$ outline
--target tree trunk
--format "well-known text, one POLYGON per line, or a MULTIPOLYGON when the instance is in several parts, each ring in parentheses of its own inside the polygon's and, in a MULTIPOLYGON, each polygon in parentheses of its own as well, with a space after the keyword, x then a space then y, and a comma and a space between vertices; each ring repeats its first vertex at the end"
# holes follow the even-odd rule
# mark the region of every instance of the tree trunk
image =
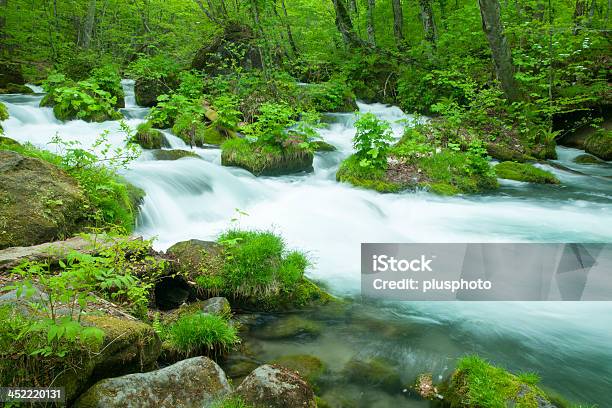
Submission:
POLYGON ((363 41, 360 39, 354 31, 353 25, 349 14, 345 4, 343 0, 332 0, 336 16, 335 21, 336 26, 338 30, 341 34, 344 42, 346 46, 351 47, 358 47, 364 45, 363 41))
POLYGON ((583 18, 585 15, 588 7, 587 4, 587 0, 576 0, 574 12, 573 17, 574 23, 573 34, 576 35, 580 30, 583 18))
POLYGON ((374 24, 374 20, 375 0, 367 0, 366 26, 367 35, 368 37, 368 41, 373 45, 377 44, 376 43, 375 31, 374 24))
POLYGON ((504 34, 500 13, 500 5, 498 0, 479 0, 480 9, 482 21, 482 27, 490 46, 495 69, 497 77, 501 83, 503 91, 507 99, 511 102, 521 100, 521 94, 517 83, 514 77, 514 69, 511 52, 504 34))
POLYGON ((290 45, 291 48, 295 56, 298 54, 298 50, 295 42, 293 36, 291 28, 288 17, 287 8, 286 10, 285 0, 281 0, 281 6, 283 11, 285 26, 286 26, 287 34, 290 45))
POLYGON ((431 0, 419 0, 420 11, 420 15, 425 35, 425 39, 429 42, 435 45, 437 40, 437 36, 436 29, 431 0))
POLYGON ((82 42, 83 48, 89 48, 91 42, 95 20, 96 8, 96 0, 90 0, 88 6, 86 18, 83 30, 82 42))
POLYGON ((0 53, 3 53, 7 51, 6 40, 8 37, 5 31, 6 23, 6 10, 8 6, 7 0, 0 0, 0 6, 3 9, 0 15, 0 53))
POLYGON ((393 15, 394 19, 393 27, 394 35, 397 47, 400 50, 404 48, 403 22, 403 11, 402 7, 401 0, 392 0, 393 15))

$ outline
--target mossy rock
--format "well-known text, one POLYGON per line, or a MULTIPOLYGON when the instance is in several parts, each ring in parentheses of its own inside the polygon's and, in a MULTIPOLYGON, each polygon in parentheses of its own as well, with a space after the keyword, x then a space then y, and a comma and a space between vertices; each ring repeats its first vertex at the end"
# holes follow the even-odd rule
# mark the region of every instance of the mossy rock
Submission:
MULTIPOLYGON (((101 110, 98 111, 88 112, 83 116, 79 116, 80 111, 71 105, 68 109, 64 109, 61 105, 56 104, 52 106, 55 117, 59 120, 64 121, 79 119, 88 122, 102 122, 114 120, 119 120, 123 118, 123 115, 119 112, 112 109, 106 112, 101 110)), ((41 103, 41 107, 44 100, 41 103)))
MULTIPOLYGON (((66 399, 69 404, 93 383, 101 379, 124 374, 149 370, 153 367, 160 353, 160 340, 152 327, 136 320, 107 316, 85 315, 80 322, 85 326, 93 326, 103 330, 104 336, 102 344, 95 349, 76 343, 67 348, 66 356, 59 358, 50 357, 42 359, 38 356, 21 355, 15 359, 3 359, 0 363, 0 375, 4 385, 19 386, 36 386, 53 382, 55 386, 65 388, 66 399)), ((11 356, 11 350, 5 350, 1 352, 11 356)))
POLYGON ((511 406, 517 408, 554 408, 543 391, 537 387, 539 379, 536 375, 530 374, 516 376, 503 369, 492 365, 476 356, 469 356, 460 360, 458 367, 452 375, 448 386, 440 388, 440 392, 449 405, 458 408, 468 408, 484 406, 501 407, 511 406))
POLYGON ((33 90, 29 87, 25 85, 16 84, 12 83, 10 83, 3 87, 0 87, 0 94, 32 94, 33 90))
POLYGON ((512 162, 502 162, 495 166, 495 171, 498 177, 500 178, 526 182, 545 184, 560 184, 559 180, 551 173, 528 164, 512 162))
POLYGON ((176 149, 169 150, 165 150, 157 149, 152 152, 155 159, 165 161, 171 161, 176 160, 187 157, 196 158, 201 158, 195 152, 191 151, 176 149))
POLYGON ((0 61, 0 88, 6 88, 10 84, 25 85, 25 79, 22 72, 21 65, 17 63, 6 61, 0 61))
POLYGON ((516 146, 512 147, 502 143, 494 143, 492 142, 487 144, 487 153, 494 159, 501 161, 508 161, 523 162, 534 159, 526 154, 521 148, 516 146))
POLYGON ((324 141, 316 141, 312 143, 311 144, 311 145, 316 152, 326 152, 335 151, 338 149, 333 145, 324 141))
POLYGON ((592 155, 588 154, 582 154, 578 156, 576 156, 573 160, 574 162, 578 164, 600 164, 604 162, 600 159, 592 155))
POLYGON ((182 115, 177 118, 173 127, 172 128, 172 132, 183 140, 187 144, 191 146, 203 147, 206 145, 220 145, 227 140, 235 136, 235 132, 222 129, 213 124, 207 124, 198 120, 194 120, 190 115, 182 115))
POLYGON ((221 162, 223 166, 228 166, 239 167, 247 170, 257 176, 276 176, 302 172, 309 172, 313 171, 313 162, 314 156, 312 151, 298 147, 292 147, 282 148, 282 147, 252 143, 244 139, 232 139, 225 142, 221 145, 222 152, 221 157, 221 162))
POLYGON ((16 147, 21 146, 21 144, 15 140, 4 136, 0 136, 0 150, 6 150, 2 148, 4 147, 16 147))
POLYGON ((404 190, 410 185, 393 181, 388 179, 384 170, 374 169, 370 169, 366 170, 359 165, 357 157, 354 154, 342 162, 336 174, 336 181, 341 182, 348 183, 354 186, 377 191, 381 193, 395 193, 404 190))
POLYGON ((322 376, 325 371, 325 364, 318 358, 314 356, 306 354, 298 354, 296 355, 286 355, 275 359, 270 363, 285 367, 295 371, 313 386, 315 386, 320 377, 322 376))
POLYGON ((606 129, 600 129, 592 134, 588 136, 585 140, 585 151, 592 154, 597 157, 603 160, 608 161, 612 161, 612 130, 606 129))
POLYGON ((28 246, 65 238, 81 231, 88 225, 87 210, 88 201, 78 183, 66 173, 51 164, 36 158, 27 157, 12 151, 0 150, 0 214, 0 249, 12 246, 28 246))
POLYGON ((343 376, 349 380, 356 383, 380 388, 390 393, 401 393, 403 388, 400 376, 399 370, 395 367, 391 361, 378 357, 363 360, 359 358, 353 357, 346 365, 343 370, 343 376))
POLYGON ((152 129, 152 125, 149 121, 138 126, 137 131, 132 141, 140 145, 144 149, 160 149, 163 147, 168 147, 168 144, 162 132, 156 129, 152 129))
POLYGON ((298 338, 316 338, 321 334, 323 327, 321 323, 311 320, 301 316, 292 314, 288 316, 277 319, 269 323, 252 333, 254 337, 267 340, 293 339, 298 338))
POLYGON ((134 89, 136 104, 140 106, 151 107, 157 105, 157 97, 163 94, 168 94, 178 87, 179 81, 174 75, 160 79, 154 78, 138 78, 135 82, 134 89))

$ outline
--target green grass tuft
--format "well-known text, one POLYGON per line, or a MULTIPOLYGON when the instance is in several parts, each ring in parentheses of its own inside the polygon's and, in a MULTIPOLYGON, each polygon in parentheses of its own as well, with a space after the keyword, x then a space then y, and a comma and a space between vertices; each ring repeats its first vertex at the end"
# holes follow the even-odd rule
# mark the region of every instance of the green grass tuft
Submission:
POLYGON ((527 182, 546 184, 559 184, 559 180, 551 173, 528 164, 506 161, 495 166, 495 172, 499 178, 508 179, 527 182))
POLYGON ((211 354, 227 351, 241 341, 237 335, 237 329, 221 316, 196 312, 196 313, 184 315, 166 329, 165 334, 170 345, 173 350, 184 355, 211 354))

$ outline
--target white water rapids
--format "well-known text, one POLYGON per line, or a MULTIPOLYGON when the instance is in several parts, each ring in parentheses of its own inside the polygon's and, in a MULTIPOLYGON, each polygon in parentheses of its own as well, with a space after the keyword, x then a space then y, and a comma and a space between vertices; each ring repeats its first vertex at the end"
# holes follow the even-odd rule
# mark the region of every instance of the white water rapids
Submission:
MULTIPOLYGON (((194 238, 211 239, 230 227, 271 229, 283 236, 290 247, 307 251, 314 265, 307 275, 328 284, 334 293, 355 293, 359 290, 361 242, 510 242, 526 241, 547 242, 611 242, 612 235, 612 165, 577 165, 570 160, 582 151, 558 147, 559 163, 581 173, 575 173, 545 165, 541 166, 555 173, 562 182, 560 186, 536 185, 503 180, 501 190, 492 194, 460 197, 441 197, 425 192, 408 192, 400 194, 380 194, 336 182, 335 173, 341 160, 351 153, 354 114, 333 114, 330 126, 320 132, 323 139, 337 147, 338 151, 315 154, 314 173, 279 177, 255 177, 243 169, 221 167, 219 149, 194 149, 202 158, 185 158, 175 161, 156 161, 146 152, 125 171, 126 179, 146 192, 136 232, 146 237, 157 237, 156 246, 163 250, 178 241, 194 238), (236 208, 249 215, 237 215, 236 208)), ((425 320, 446 328, 430 340, 432 366, 463 352, 478 352, 513 369, 539 371, 545 384, 578 401, 600 404, 600 408, 612 405, 612 305, 608 303, 423 303, 397 304, 397 314, 415 322, 425 320), (452 351, 444 350, 452 340, 461 345, 452 351)), ((85 146, 90 145, 105 130, 109 131, 110 142, 118 146, 124 143, 118 122, 88 123, 81 121, 59 122, 50 109, 37 107, 42 95, 5 95, 0 98, 8 107, 10 118, 2 124, 8 137, 49 149, 48 143, 57 133, 65 140, 78 140, 85 146)), ((143 121, 148 110, 135 106, 132 81, 124 81, 126 92, 126 121, 132 128, 143 121)), ((360 110, 372 112, 381 118, 395 122, 409 117, 396 108, 377 104, 359 104, 360 110)), ((179 139, 166 132, 168 140, 174 148, 187 148, 179 139)), ((395 136, 401 135, 403 124, 394 123, 395 136)))

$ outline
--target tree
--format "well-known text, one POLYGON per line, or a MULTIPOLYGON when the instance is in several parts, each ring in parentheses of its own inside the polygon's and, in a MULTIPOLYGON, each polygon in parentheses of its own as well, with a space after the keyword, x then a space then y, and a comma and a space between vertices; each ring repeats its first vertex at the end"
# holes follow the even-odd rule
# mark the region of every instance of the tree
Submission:
POLYGON ((367 7, 366 20, 368 40, 370 44, 374 45, 376 44, 376 40, 374 24, 374 20, 375 0, 367 0, 367 7))
POLYGON ((400 50, 404 48, 403 20, 403 13, 401 0, 392 0, 393 16, 394 18, 393 29, 395 40, 397 46, 400 50))
POLYGON ((90 0, 88 5, 86 18, 85 23, 83 29, 82 42, 83 48, 89 48, 93 34, 93 29, 95 21, 96 7, 96 0, 90 0))
POLYGON ((435 45, 437 39, 437 35, 435 21, 433 14, 433 10, 431 0, 419 0, 420 11, 420 15, 424 30, 425 34, 425 39, 429 42, 435 45))
POLYGON ((514 76, 515 70, 513 64, 511 51, 503 31, 503 26, 501 21, 500 4, 498 0, 479 0, 480 9, 482 21, 482 28, 487 38, 491 51, 496 74, 501 84, 502 89, 507 99, 512 102, 521 99, 521 93, 517 82, 514 76))
POLYGON ((341 34, 344 42, 350 49, 364 45, 364 42, 357 35, 354 30, 353 24, 346 6, 343 0, 332 0, 336 16, 335 23, 338 30, 341 34))

